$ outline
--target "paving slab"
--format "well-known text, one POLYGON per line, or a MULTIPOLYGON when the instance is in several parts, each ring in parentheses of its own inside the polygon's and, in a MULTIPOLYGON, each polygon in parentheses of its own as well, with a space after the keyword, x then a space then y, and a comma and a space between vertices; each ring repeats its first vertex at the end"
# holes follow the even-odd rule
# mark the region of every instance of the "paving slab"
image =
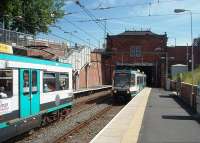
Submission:
POLYGON ((143 114, 144 116, 145 109, 147 102, 149 94, 150 94, 151 88, 145 88, 124 107, 111 121, 107 124, 105 128, 100 131, 97 135, 91 142, 92 143, 132 143, 137 142, 138 137, 142 122, 143 114))
POLYGON ((165 91, 161 89, 152 89, 149 97, 144 116, 138 140, 138 143, 200 143, 200 125, 196 118, 194 117, 192 113, 188 107, 184 105, 182 101, 176 96, 171 96, 170 92, 165 91))

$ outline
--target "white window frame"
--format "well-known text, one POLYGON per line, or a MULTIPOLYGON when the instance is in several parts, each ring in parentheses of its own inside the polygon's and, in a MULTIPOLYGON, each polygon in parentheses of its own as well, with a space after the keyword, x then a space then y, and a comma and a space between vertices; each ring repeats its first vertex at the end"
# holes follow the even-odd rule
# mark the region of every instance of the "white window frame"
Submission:
POLYGON ((130 47, 130 57, 141 57, 142 55, 142 50, 141 46, 134 45, 130 47))

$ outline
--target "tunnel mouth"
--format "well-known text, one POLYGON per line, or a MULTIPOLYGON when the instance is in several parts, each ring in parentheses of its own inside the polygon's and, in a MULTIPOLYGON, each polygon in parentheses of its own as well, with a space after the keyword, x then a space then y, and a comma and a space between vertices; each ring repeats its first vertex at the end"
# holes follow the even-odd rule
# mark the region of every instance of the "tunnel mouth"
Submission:
POLYGON ((155 86, 153 82, 154 81, 153 70, 153 66, 136 66, 135 69, 139 69, 140 71, 145 73, 147 78, 146 77, 146 82, 148 87, 154 87, 155 86))

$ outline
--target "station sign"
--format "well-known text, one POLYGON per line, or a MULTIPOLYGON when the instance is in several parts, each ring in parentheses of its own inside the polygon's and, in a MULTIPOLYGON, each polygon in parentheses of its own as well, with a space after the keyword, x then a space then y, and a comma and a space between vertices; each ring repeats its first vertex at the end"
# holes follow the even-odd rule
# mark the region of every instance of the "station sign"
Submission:
POLYGON ((13 51, 12 46, 0 43, 0 53, 4 53, 13 54, 13 51))

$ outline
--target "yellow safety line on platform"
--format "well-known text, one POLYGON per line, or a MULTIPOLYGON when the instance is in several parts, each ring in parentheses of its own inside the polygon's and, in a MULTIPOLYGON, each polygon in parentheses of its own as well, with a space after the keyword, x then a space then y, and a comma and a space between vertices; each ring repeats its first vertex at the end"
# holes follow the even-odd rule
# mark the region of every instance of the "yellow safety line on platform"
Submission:
POLYGON ((139 135, 140 130, 142 125, 143 118, 147 103, 149 95, 150 95, 151 88, 148 88, 145 93, 145 94, 140 95, 138 96, 143 96, 143 101, 142 99, 140 103, 139 103, 135 113, 134 114, 133 120, 132 121, 128 129, 125 134, 124 134, 122 138, 121 143, 137 143, 139 135))

